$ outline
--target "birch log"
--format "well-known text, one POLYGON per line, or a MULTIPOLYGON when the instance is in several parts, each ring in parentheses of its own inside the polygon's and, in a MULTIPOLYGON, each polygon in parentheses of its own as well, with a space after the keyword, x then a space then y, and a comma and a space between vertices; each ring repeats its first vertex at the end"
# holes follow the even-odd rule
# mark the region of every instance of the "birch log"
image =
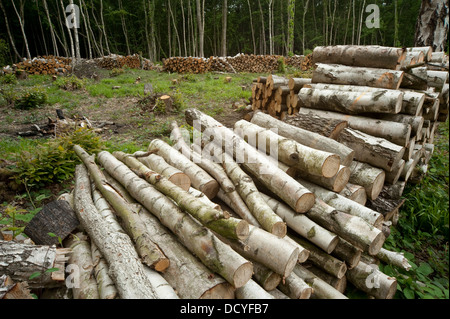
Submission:
POLYGON ((395 90, 380 90, 372 92, 360 92, 313 89, 304 87, 300 91, 298 95, 301 107, 306 107, 316 109, 340 112, 345 114, 378 113, 398 114, 401 110, 403 101, 403 92, 395 90))
POLYGON ((309 299, 313 292, 313 288, 312 288, 301 278, 294 273, 291 273, 285 280, 285 281, 279 284, 278 289, 292 299, 309 299))
MULTIPOLYGON (((422 109, 425 99, 425 93, 417 92, 409 90, 400 90, 403 94, 402 105, 400 112, 401 113, 417 116, 422 109)), ((308 88, 323 90, 323 89, 330 90, 346 91, 355 92, 375 92, 380 89, 372 87, 355 85, 342 85, 319 83, 310 84, 304 86, 308 88)))
POLYGON ((276 289, 276 288, 281 281, 283 277, 279 274, 261 264, 257 262, 253 262, 253 267, 254 271, 253 276, 257 283, 258 282, 266 291, 270 291, 276 289))
POLYGON ((74 197, 75 211, 80 222, 88 234, 90 238, 100 250, 108 264, 110 269, 109 273, 115 284, 121 298, 124 299, 155 299, 154 289, 145 274, 143 265, 138 256, 131 239, 125 234, 114 231, 106 220, 104 220, 97 210, 92 201, 90 190, 90 185, 88 172, 84 165, 77 165, 75 173, 75 182, 74 197))
POLYGON ((338 171, 340 163, 340 158, 333 153, 321 151, 305 146, 291 139, 285 138, 268 129, 262 128, 255 124, 250 123, 244 120, 237 121, 234 127, 237 134, 245 140, 249 144, 260 150, 265 150, 270 155, 284 163, 295 167, 300 170, 313 175, 322 176, 328 178, 333 177, 338 171), (272 144, 277 148, 277 153, 273 156, 272 144))
POLYGON ((172 131, 171 134, 171 139, 176 143, 173 147, 180 152, 190 160, 198 165, 202 168, 214 178, 220 185, 223 190, 228 193, 234 190, 234 185, 229 179, 223 168, 218 164, 204 157, 197 153, 188 146, 176 122, 174 120, 171 124, 172 131))
POLYGON ((240 196, 244 201, 251 212, 263 229, 281 238, 282 238, 286 235, 287 229, 286 225, 280 216, 274 213, 272 209, 266 203, 252 180, 227 153, 223 153, 222 163, 226 173, 234 183, 234 185, 240 196))
POLYGON ((401 114, 382 114, 384 115, 377 114, 373 114, 374 117, 385 121, 401 123, 412 126, 411 127, 411 133, 410 137, 412 137, 416 136, 418 132, 422 129, 424 122, 424 120, 422 116, 416 116, 401 114))
POLYGON ((331 153, 337 154, 340 158, 341 165, 348 166, 354 158, 354 151, 346 146, 330 138, 327 138, 321 135, 283 122, 261 112, 257 112, 253 117, 251 121, 254 124, 267 129, 274 129, 278 130, 278 134, 287 138, 294 140, 303 145, 316 149, 331 153))
POLYGON ((221 188, 216 196, 227 205, 240 217, 248 222, 249 224, 260 227, 260 225, 256 218, 252 214, 243 200, 237 191, 229 192, 231 193, 225 193, 221 188))
POLYGON ((98 289, 99 299, 115 299, 118 297, 118 293, 113 281, 109 275, 109 267, 105 260, 98 249, 92 241, 91 244, 91 252, 94 269, 94 273, 98 289))
POLYGON ((410 264, 408 260, 404 255, 403 253, 396 252, 392 251, 382 248, 378 254, 377 253, 377 258, 378 258, 388 264, 390 264, 405 270, 408 271, 410 270, 412 266, 410 264))
POLYGON ((373 200, 378 197, 383 187, 385 180, 385 170, 374 167, 368 164, 356 161, 353 161, 350 166, 351 172, 349 182, 355 184, 360 185, 364 187, 368 198, 373 200))
POLYGON ((145 267, 145 271, 147 276, 152 284, 155 288, 155 291, 157 295, 157 299, 180 299, 174 290, 161 274, 148 267, 145 267))
POLYGON ((152 170, 159 173, 164 176, 170 181, 175 184, 187 191, 191 186, 191 181, 189 177, 184 173, 178 169, 168 164, 162 157, 155 154, 151 154, 150 156, 138 158, 138 160, 152 170))
POLYGON ((228 218, 224 212, 211 207, 199 200, 193 195, 172 183, 162 176, 152 171, 133 157, 122 152, 114 152, 113 156, 126 165, 139 176, 141 176, 158 190, 175 201, 179 207, 190 214, 205 226, 217 232, 223 236, 228 238, 239 239, 244 239, 248 234, 248 223, 243 220, 232 218, 228 218))
POLYGON ((361 218, 371 225, 378 228, 381 227, 383 220, 383 215, 336 193, 328 190, 312 183, 302 180, 299 181, 308 187, 308 188, 316 194, 316 196, 332 207, 338 210, 361 218))
POLYGON ((297 233, 310 241, 328 253, 332 252, 336 246, 339 240, 338 236, 326 229, 316 223, 303 214, 296 214, 291 208, 276 200, 262 193, 263 198, 268 204, 286 223, 289 227, 297 233))
POLYGON ((151 235, 146 230, 143 226, 138 214, 129 207, 124 199, 118 194, 116 190, 109 185, 98 166, 95 163, 94 158, 82 149, 79 145, 74 145, 74 151, 88 169, 91 177, 94 181, 96 187, 102 194, 114 209, 116 213, 122 221, 129 236, 132 238, 136 245, 136 249, 139 255, 145 264, 153 268, 158 271, 164 271, 169 265, 169 260, 159 248, 151 239, 151 235))
POLYGON ((368 264, 362 261, 360 261, 358 265, 354 268, 347 271, 347 277, 348 281, 352 283, 355 287, 364 292, 378 299, 392 299, 396 293, 397 287, 397 282, 396 278, 387 276, 379 270, 377 266, 368 264))
POLYGON ((357 130, 349 129, 348 128, 343 130, 338 139, 339 142, 355 150, 355 160, 358 161, 367 163, 376 167, 378 167, 390 172, 402 158, 406 148, 390 142, 382 138, 377 138, 357 130))
POLYGON ((427 67, 419 67, 411 69, 404 73, 404 76, 401 82, 401 88, 403 88, 415 90, 427 90, 428 86, 427 79, 427 67))
POLYGON ((76 237, 72 236, 66 240, 66 245, 72 250, 68 262, 73 270, 74 265, 77 267, 72 274, 73 282, 72 290, 74 299, 99 299, 99 294, 96 279, 94 275, 94 266, 92 258, 91 249, 87 236, 81 232, 76 234, 76 237))
POLYGON ((349 167, 343 166, 341 165, 337 173, 333 177, 329 178, 321 177, 313 175, 303 172, 298 174, 302 179, 306 180, 323 187, 334 192, 339 193, 345 188, 348 183, 350 177, 351 171, 349 167))
POLYGON ((301 128, 321 135, 335 140, 343 129, 348 127, 348 122, 343 120, 338 120, 300 113, 287 117, 282 121, 293 126, 301 128))
POLYGON ((15 281, 24 281, 28 282, 30 288, 58 287, 64 284, 64 278, 54 278, 53 273, 45 272, 49 269, 60 267, 64 274, 65 255, 71 251, 66 248, 57 248, 53 246, 47 246, 23 244, 13 241, 0 240, 0 273, 5 274, 15 281), (30 275, 39 272, 41 276, 35 277, 30 279, 30 275))
MULTIPOLYGON (((401 146, 406 146, 409 141, 411 133, 411 127, 406 124, 388 121, 361 116, 354 116, 335 112, 319 110, 308 108, 301 108, 299 113, 304 114, 315 115, 326 118, 344 120, 348 122, 349 128, 360 131, 375 137, 385 138, 387 140, 401 146)), ((348 165, 343 164, 341 165, 348 166, 348 165)))
POLYGON ((362 250, 369 252, 369 254, 374 255, 379 252, 385 240, 383 233, 378 229, 370 225, 365 221, 359 217, 355 216, 336 210, 318 198, 316 198, 316 203, 307 214, 308 217, 323 227, 333 232, 362 250))
POLYGON ((347 269, 351 269, 355 267, 359 262, 361 258, 362 253, 361 249, 358 248, 353 245, 347 241, 341 238, 340 239, 335 249, 332 253, 332 255, 344 261, 345 261, 346 265, 347 265, 347 269))
POLYGON ((347 280, 345 276, 339 279, 332 275, 313 265, 308 265, 307 268, 310 271, 328 284, 330 285, 340 292, 344 294, 346 290, 347 284, 347 280))
MULTIPOLYGON (((242 164, 247 169, 272 191, 281 198, 298 213, 303 213, 309 210, 314 204, 314 195, 291 177, 276 167, 271 162, 229 129, 223 127, 219 122, 195 109, 189 109, 185 111, 186 120, 189 124, 203 131, 210 127, 209 134, 203 132, 203 136, 218 138, 220 142, 219 149, 225 144, 224 148, 231 155, 235 156, 237 162, 242 164)), ((209 143, 204 149, 208 150, 208 146, 212 146, 213 150, 218 148, 214 142, 209 143)))
POLYGON ((243 286, 237 289, 236 290, 235 295, 236 293, 236 299, 276 299, 253 280, 251 279, 243 286))
POLYGON ((367 201, 367 195, 365 190, 363 186, 350 183, 347 183, 347 184, 344 188, 339 194, 356 202, 362 205, 365 205, 367 201))
POLYGON ((288 86, 290 90, 295 91, 293 92, 298 93, 303 86, 311 83, 311 78, 290 78, 288 82, 288 86))
POLYGON ((346 296, 317 276, 310 271, 306 268, 301 265, 297 264, 294 268, 294 273, 299 277, 305 281, 314 291, 312 296, 321 299, 348 299, 346 296))
POLYGON ((362 85, 366 86, 390 89, 398 89, 402 81, 404 75, 404 71, 395 71, 386 69, 362 67, 347 66, 336 64, 329 64, 317 63, 312 78, 312 83, 325 83, 351 85, 362 85))
POLYGON ((163 157, 167 163, 177 168, 189 176, 192 186, 201 191, 211 199, 216 196, 219 188, 218 182, 202 169, 179 152, 163 141, 156 139, 150 143, 148 150, 152 151, 158 150, 157 154, 163 157))
POLYGON ((439 71, 427 70, 427 83, 429 87, 434 87, 438 91, 442 91, 443 87, 448 80, 449 76, 449 72, 447 71, 439 71))
POLYGON ((313 63, 341 64, 345 65, 365 67, 376 68, 381 68, 397 70, 406 57, 406 50, 401 48, 381 46, 376 46, 372 45, 368 46, 346 45, 335 45, 333 46, 319 46, 315 48, 313 52, 313 63))
POLYGON ((132 172, 128 167, 106 152, 100 152, 98 155, 98 160, 109 174, 123 185, 132 196, 148 210, 159 219, 161 223, 172 231, 186 247, 190 252, 194 254, 209 268, 219 274, 231 284, 235 287, 239 287, 245 284, 251 277, 252 269, 252 265, 241 256, 233 251, 229 246, 224 244, 206 228, 202 226, 187 214, 182 212, 180 208, 174 204, 171 200, 158 191, 152 186, 132 172), (194 236, 197 240, 191 240, 194 236))
POLYGON ((299 249, 295 246, 276 236, 255 226, 250 225, 250 232, 247 239, 239 241, 236 240, 222 239, 227 243, 236 251, 244 257, 259 262, 268 268, 285 277, 289 276, 298 259, 299 249))
POLYGON ((176 291, 179 297, 183 299, 232 299, 234 296, 234 288, 220 276, 216 276, 181 243, 171 231, 161 224, 161 222, 147 210, 141 206, 138 210, 142 220, 147 228, 152 234, 160 247, 165 250, 171 262, 170 265, 162 275, 165 279, 176 291))

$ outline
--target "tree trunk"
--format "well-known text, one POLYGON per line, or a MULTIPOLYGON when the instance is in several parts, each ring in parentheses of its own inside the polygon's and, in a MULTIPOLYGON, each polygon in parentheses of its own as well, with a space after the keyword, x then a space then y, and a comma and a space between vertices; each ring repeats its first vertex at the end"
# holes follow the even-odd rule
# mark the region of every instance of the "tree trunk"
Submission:
POLYGON ((146 157, 138 157, 138 160, 145 165, 150 169, 166 177, 169 181, 187 191, 191 188, 191 181, 189 177, 184 173, 178 169, 170 165, 161 157, 155 154, 151 154, 146 157))
POLYGON ((373 92, 357 92, 314 89, 305 87, 300 90, 299 95, 300 106, 316 109, 332 111, 348 114, 375 113, 383 113, 396 114, 400 112, 401 110, 403 98, 403 93, 399 91, 378 90, 373 92))
POLYGON ((272 210, 267 204, 251 179, 228 154, 223 153, 222 163, 227 174, 233 182, 237 191, 262 228, 278 237, 283 238, 286 234, 287 230, 286 225, 282 219, 276 214, 272 210))
MULTIPOLYGON (((217 232, 226 238, 239 239, 245 239, 248 234, 248 223, 240 219, 230 218, 223 212, 211 207, 199 200, 193 195, 185 191, 181 188, 172 183, 162 176, 149 169, 133 157, 122 152, 114 152, 113 156, 126 165, 139 176, 143 176, 144 179, 158 190, 176 202, 179 207, 189 213, 205 226, 217 232)), ((114 162, 109 154, 111 162, 114 162)), ((115 162, 116 166, 120 163, 115 162)), ((105 152, 104 156, 107 156, 105 152)))
POLYGON ((168 198, 158 191, 152 186, 137 176, 126 166, 107 153, 101 152, 98 156, 99 161, 109 174, 127 188, 127 191, 147 209, 160 220, 163 225, 170 229, 189 250, 194 254, 209 268, 219 274, 236 288, 242 286, 251 278, 252 268, 251 264, 232 250, 229 246, 225 245, 205 227, 203 227, 186 213, 184 213, 168 198))
POLYGON ((75 183, 74 196, 75 210, 80 221, 83 227, 102 254, 108 263, 110 270, 109 274, 114 281, 121 298, 126 299, 130 298, 151 299, 155 299, 155 294, 154 289, 145 274, 144 267, 137 254, 134 245, 129 237, 125 234, 113 230, 107 221, 103 219, 92 202, 90 191, 90 185, 88 172, 84 165, 78 165, 75 172, 75 183))
POLYGON ((264 128, 269 129, 273 128, 278 130, 278 134, 285 137, 296 141, 299 143, 308 147, 339 155, 341 165, 348 166, 354 158, 354 151, 346 146, 334 140, 313 132, 310 132, 309 130, 296 127, 278 120, 268 115, 261 112, 256 112, 250 122, 264 128))
POLYGON ((250 2, 250 0, 247 0, 248 7, 249 11, 250 24, 252 36, 253 52, 254 55, 256 55, 256 48, 255 35, 253 23, 252 12, 250 2))
POLYGON ((173 147, 180 152, 190 160, 202 168, 213 177, 220 185, 223 190, 228 193, 234 191, 235 187, 228 177, 222 166, 202 156, 193 149, 188 146, 176 122, 174 120, 171 124, 172 129, 170 139, 176 143, 173 147))
MULTIPOLYGON (((24 40, 26 51, 27 57, 30 61, 31 60, 31 56, 27 39, 25 32, 24 26, 24 22, 16 7, 15 2, 14 0, 11 0, 15 12, 18 18, 20 27, 24 40)), ((22 6, 22 2, 21 0, 21 4, 22 6)))
POLYGON ((278 285, 278 289, 292 299, 309 299, 311 295, 314 290, 301 278, 294 273, 291 273, 283 282, 278 285))
POLYGON ((308 217, 323 227, 335 233, 352 244, 361 249, 369 252, 369 254, 374 255, 378 253, 385 240, 383 233, 378 229, 370 225, 364 220, 359 217, 350 215, 346 213, 336 210, 318 198, 316 200, 316 204, 308 211, 307 216, 308 217))
POLYGON ((336 246, 339 240, 338 236, 319 225, 303 214, 296 214, 292 209, 280 202, 262 193, 264 199, 271 208, 283 219, 290 228, 322 249, 328 253, 332 252, 336 246))
POLYGON ((91 249, 91 253, 94 269, 94 273, 96 280, 98 288, 99 298, 102 299, 115 299, 118 297, 118 293, 113 281, 109 275, 109 267, 104 258, 98 249, 93 242, 90 242, 91 249))
POLYGON ((394 144, 382 138, 377 138, 359 131, 347 128, 343 130, 338 140, 341 143, 355 150, 355 160, 366 163, 384 169, 389 172, 393 169, 402 158, 405 151, 405 147, 394 144))
POLYGON ((248 238, 240 241, 235 240, 223 239, 228 244, 237 252, 244 257, 258 262, 286 278, 290 274, 298 259, 299 250, 296 246, 289 243, 283 239, 269 233, 255 226, 250 225, 250 230, 248 238))
POLYGON ((300 244, 305 247, 310 251, 310 255, 307 262, 310 262, 317 267, 321 269, 335 277, 339 279, 345 275, 347 268, 346 263, 328 254, 313 244, 306 240, 293 236, 292 238, 300 244))
POLYGON ((379 272, 378 267, 370 265, 361 261, 355 268, 351 269, 347 272, 347 278, 355 287, 364 292, 378 299, 392 299, 397 291, 397 281, 394 277, 389 277, 380 271, 379 272))
POLYGON ((236 299, 276 299, 271 295, 269 293, 253 280, 251 278, 244 286, 237 289, 236 290, 235 295, 236 293, 236 299))
POLYGON ((221 48, 221 56, 226 57, 227 55, 227 23, 228 7, 227 0, 224 0, 222 4, 222 29, 221 48))
POLYGON ((136 250, 144 263, 158 271, 164 271, 169 265, 169 260, 155 243, 152 241, 151 236, 144 227, 138 213, 130 208, 125 200, 119 195, 115 189, 111 187, 104 177, 101 171, 95 163, 94 159, 79 146, 75 144, 74 151, 83 162, 88 169, 91 177, 94 181, 97 188, 111 205, 116 213, 122 221, 129 236, 132 238, 136 245, 136 250))
POLYGON ((335 46, 321 46, 314 48, 313 55, 313 63, 339 64, 351 66, 397 70, 406 56, 406 50, 394 47, 374 46, 362 46, 340 45, 335 46))
POLYGON ((202 13, 204 12, 204 8, 202 7, 200 1, 202 0, 196 0, 197 12, 197 22, 199 38, 199 55, 200 57, 204 57, 204 26, 203 28, 204 21, 202 18, 202 13))
POLYGON ((17 59, 21 59, 22 58, 18 51, 17 50, 14 40, 11 34, 11 30, 10 29, 7 15, 4 7, 2 1, 0 1, 0 6, 3 12, 6 26, 7 31, 10 42, 17 59))
POLYGON ((191 161, 182 154, 162 140, 154 139, 149 146, 148 151, 154 151, 158 150, 157 154, 164 158, 166 162, 180 170, 190 177, 192 186, 201 191, 211 199, 215 197, 219 189, 219 183, 197 165, 191 161))
MULTIPOLYGON (((403 96, 402 105, 400 113, 403 113, 413 115, 417 115, 422 108, 423 104, 425 100, 425 94, 423 93, 405 90, 402 90, 403 96)), ((362 92, 376 92, 381 90, 378 88, 370 87, 366 86, 346 85, 326 84, 318 83, 304 85, 306 88, 319 89, 324 89, 341 91, 362 92)), ((397 90, 392 92, 399 93, 397 90)))
POLYGON ((339 194, 356 202, 362 205, 365 205, 367 200, 367 195, 365 190, 363 186, 350 183, 347 183, 347 184, 344 188, 339 194))
POLYGON ((449 8, 448 1, 443 0, 431 1, 423 0, 420 10, 419 16, 416 24, 415 41, 415 47, 428 46, 433 46, 433 51, 440 52, 445 50, 445 45, 447 37, 449 20, 449 8))
POLYGON ((96 280, 94 276, 94 267, 91 252, 91 248, 86 235, 82 233, 78 233, 68 240, 66 244, 72 250, 68 262, 70 267, 77 266, 77 271, 73 272, 74 281, 74 285, 72 289, 74 299, 99 299, 99 295, 96 280))
POLYGON ((304 267, 298 264, 294 267, 294 273, 299 277, 305 281, 314 291, 312 296, 321 299, 349 299, 333 287, 308 270, 304 267))
POLYGON ((67 258, 65 255, 69 253, 71 249, 64 249, 46 246, 21 244, 13 241, 8 241, 0 240, 0 260, 3 260, 0 264, 0 273, 5 274, 15 281, 25 281, 29 284, 30 288, 50 288, 60 286, 64 284, 64 265, 67 258), (40 273, 40 275, 30 279, 30 275, 40 273), (57 270, 54 268, 58 268, 57 272, 50 272, 47 270, 57 270), (59 273, 62 273, 62 278, 59 278, 59 273))
POLYGON ((351 183, 363 186, 365 188, 368 199, 376 199, 379 195, 383 187, 385 180, 385 170, 377 168, 370 165, 369 164, 356 161, 353 161, 350 167, 352 173, 351 173, 349 181, 351 183))
MULTIPOLYGON (((81 58, 80 47, 79 39, 78 34, 78 27, 76 26, 73 27, 74 31, 74 37, 75 51, 75 55, 76 59, 80 59, 81 58)), ((71 5, 75 5, 73 4, 73 0, 71 0, 69 1, 71 5)))
MULTIPOLYGON (((229 129, 224 127, 214 119, 195 109, 189 109, 185 111, 185 117, 188 124, 193 125, 195 120, 197 128, 200 125, 199 130, 203 131, 209 128, 209 133, 214 133, 215 138, 220 138, 220 144, 225 143, 225 150, 236 157, 238 163, 242 163, 245 167, 265 185, 281 198, 297 212, 307 212, 314 204, 314 195, 297 182, 291 177, 276 167, 263 155, 258 152, 229 129), (247 162, 242 160, 247 158, 247 162), (248 159, 252 160, 249 163, 248 159)), ((204 136, 209 135, 204 132, 204 136)), ((222 149, 222 144, 218 149, 222 149)), ((213 149, 216 146, 212 145, 213 149)), ((208 144, 205 148, 207 150, 208 144)))
POLYGON ((209 269, 189 252, 186 247, 182 245, 172 232, 162 225, 159 220, 144 208, 140 204, 139 213, 146 227, 152 234, 155 241, 166 253, 171 262, 169 266, 162 275, 177 292, 178 296, 183 299, 229 299, 234 297, 234 288, 221 277, 213 275, 209 269))
POLYGON ((295 167, 301 171, 314 175, 328 178, 332 177, 337 173, 340 163, 340 158, 335 154, 314 149, 303 145, 291 139, 284 138, 270 130, 260 127, 258 125, 250 123, 244 120, 237 121, 234 127, 237 134, 243 138, 248 143, 258 149, 268 152, 268 154, 286 164, 295 167), (278 148, 277 154, 269 154, 274 151, 271 147, 274 143, 278 148))
POLYGON ((348 183, 350 176, 351 172, 349 168, 341 165, 338 172, 333 177, 329 178, 322 177, 313 175, 303 172, 299 174, 302 179, 306 180, 323 187, 334 192, 338 193, 342 191, 348 183))
MULTIPOLYGON (((411 128, 406 124, 370 118, 371 117, 349 115, 335 112, 318 110, 309 108, 301 108, 298 114, 304 114, 312 116, 318 116, 322 118, 337 120, 344 120, 348 122, 349 128, 360 131, 375 137, 383 138, 391 142, 401 146, 405 146, 408 144, 411 134, 411 128)), ((347 165, 343 164, 342 165, 349 166, 349 162, 347 165)))
POLYGON ((343 129, 348 127, 348 122, 344 120, 336 120, 329 118, 325 118, 317 116, 310 115, 302 113, 297 113, 296 115, 290 116, 283 120, 284 122, 289 124, 321 135, 335 140, 337 139, 343 129))
POLYGON ((393 89, 395 90, 399 88, 404 75, 404 71, 397 71, 386 69, 348 66, 333 64, 328 64, 318 63, 316 68, 313 73, 312 83, 324 83, 350 85, 360 85, 380 88, 393 89))
POLYGON ((301 180, 308 188, 316 194, 316 196, 332 207, 340 211, 351 215, 360 217, 364 220, 369 224, 377 228, 381 227, 383 220, 383 215, 364 206, 359 204, 336 193, 325 189, 312 183, 301 180))
POLYGON ((253 276, 256 282, 262 286, 266 291, 270 291, 276 289, 276 288, 281 281, 283 277, 272 270, 257 262, 253 262, 253 266, 254 272, 253 276))

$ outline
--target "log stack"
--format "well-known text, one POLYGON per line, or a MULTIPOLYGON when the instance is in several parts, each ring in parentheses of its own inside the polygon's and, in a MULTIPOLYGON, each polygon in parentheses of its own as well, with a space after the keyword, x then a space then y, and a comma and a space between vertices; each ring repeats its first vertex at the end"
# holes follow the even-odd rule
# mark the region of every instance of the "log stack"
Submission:
POLYGON ((163 69, 168 72, 185 73, 192 73, 196 74, 210 72, 219 72, 234 73, 238 72, 261 73, 267 73, 276 72, 279 68, 281 61, 286 65, 299 69, 306 70, 311 67, 311 56, 306 56, 298 55, 290 57, 286 57, 275 55, 236 54, 236 56, 230 57, 218 57, 212 56, 208 58, 192 57, 171 57, 163 60, 163 69))
MULTIPOLYGON (((40 56, 30 59, 24 59, 20 62, 13 65, 10 69, 15 70, 23 70, 30 74, 37 75, 35 74, 54 75, 63 75, 69 73, 72 69, 71 62, 71 58, 60 57, 52 56, 40 56)), ((6 66, 3 70, 8 69, 6 66)))

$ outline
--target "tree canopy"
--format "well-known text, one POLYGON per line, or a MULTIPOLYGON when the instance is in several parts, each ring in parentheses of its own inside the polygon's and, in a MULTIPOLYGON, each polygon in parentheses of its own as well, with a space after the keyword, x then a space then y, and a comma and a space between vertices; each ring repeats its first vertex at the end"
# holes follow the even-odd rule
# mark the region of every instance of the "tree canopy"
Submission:
POLYGON ((77 56, 77 42, 80 57, 91 58, 115 53, 124 55, 138 53, 154 61, 173 56, 220 56, 224 52, 230 56, 238 53, 287 55, 310 53, 317 45, 351 44, 397 46, 413 46, 416 23, 422 0, 239 0, 63 0, 1 0, 0 27, 0 62, 4 64, 18 61, 21 57, 46 55, 77 56), (66 19, 71 13, 65 9, 70 4, 76 5, 79 10, 79 28, 67 28, 66 19), (373 18, 372 12, 366 9, 369 4, 375 4, 379 10, 379 27, 371 27, 365 20, 373 18))

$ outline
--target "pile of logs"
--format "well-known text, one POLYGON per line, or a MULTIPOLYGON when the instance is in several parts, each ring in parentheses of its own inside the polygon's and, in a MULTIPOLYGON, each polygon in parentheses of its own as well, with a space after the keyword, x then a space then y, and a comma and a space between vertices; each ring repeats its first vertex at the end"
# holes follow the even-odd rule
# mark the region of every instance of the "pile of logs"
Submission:
POLYGON ((300 56, 285 57, 274 55, 268 55, 238 54, 233 57, 211 57, 207 58, 189 57, 173 57, 165 59, 163 61, 164 70, 168 72, 185 73, 194 73, 194 74, 210 72, 221 72, 234 73, 238 72, 261 73, 266 73, 275 72, 279 69, 280 59, 283 59, 285 64, 286 65, 305 70, 311 67, 310 57, 300 56))
POLYGON ((110 54, 112 55, 104 56, 99 58, 95 58, 94 60, 98 67, 110 70, 114 69, 118 69, 126 67, 133 69, 155 70, 159 69, 149 60, 137 54, 130 55, 126 56, 115 54, 110 54))
POLYGON ((17 70, 21 70, 25 71, 29 74, 59 75, 64 75, 71 71, 71 58, 60 57, 50 56, 41 56, 30 59, 23 58, 25 59, 18 63, 12 65, 11 67, 7 66, 3 68, 3 72, 6 73, 14 72, 17 70))
MULTIPOLYGON (((382 213, 365 206, 365 187, 340 181, 345 187, 329 188, 336 179, 347 181, 359 169, 351 170, 355 151, 334 140, 291 126, 261 112, 255 114, 250 122, 241 120, 231 129, 196 109, 186 109, 185 122, 194 128, 194 143, 190 145, 189 131, 181 131, 176 122, 172 122, 172 146, 159 139, 152 140, 147 151, 128 154, 122 152, 89 154, 77 145, 74 149, 82 163, 76 167, 74 191, 59 198, 72 213, 52 209, 53 213, 66 217, 73 214, 80 224, 71 222, 72 228, 52 229, 50 224, 57 228, 64 224, 59 217, 52 217, 55 223, 31 221, 31 225, 45 225, 41 235, 37 226, 27 233, 37 244, 34 249, 43 249, 41 244, 52 243, 46 234, 53 233, 72 252, 61 251, 70 257, 63 266, 79 270, 78 284, 69 286, 74 298, 174 298, 189 299, 208 298, 269 299, 346 299, 347 282, 369 296, 380 299, 393 298, 398 282, 377 269, 378 260, 407 269, 411 267, 403 255, 382 248, 390 226, 382 213), (278 134, 265 128, 265 123, 273 127, 280 127, 278 134), (286 127, 291 136, 284 136, 286 127)), ((14 281, 22 281, 19 271, 7 271, 7 275, 14 281)), ((3 254, 10 256, 29 246, 14 250, 0 249, 3 254)), ((7 269, 18 269, 12 260, 7 269)), ((34 218, 49 218, 47 212, 34 218)), ((49 287, 56 284, 49 278, 49 287)), ((39 264, 39 272, 46 268, 39 264)))

